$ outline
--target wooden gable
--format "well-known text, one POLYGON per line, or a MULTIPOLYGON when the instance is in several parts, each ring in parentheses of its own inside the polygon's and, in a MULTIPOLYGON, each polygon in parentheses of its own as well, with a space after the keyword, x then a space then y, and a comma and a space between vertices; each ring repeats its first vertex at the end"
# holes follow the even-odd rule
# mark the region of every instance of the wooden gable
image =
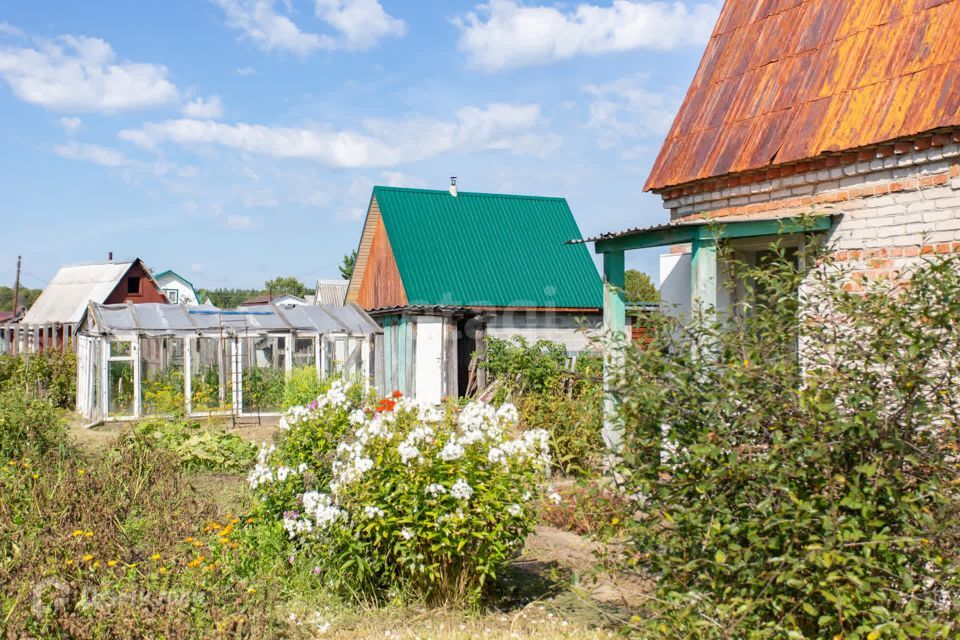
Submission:
POLYGON ((348 289, 346 303, 356 303, 366 310, 407 305, 408 301, 386 229, 381 216, 379 207, 375 195, 371 200, 363 230, 354 270, 348 289))
POLYGON ((119 304, 129 302, 136 304, 141 303, 168 303, 167 299, 141 261, 135 260, 107 298, 102 302, 106 304, 119 304))

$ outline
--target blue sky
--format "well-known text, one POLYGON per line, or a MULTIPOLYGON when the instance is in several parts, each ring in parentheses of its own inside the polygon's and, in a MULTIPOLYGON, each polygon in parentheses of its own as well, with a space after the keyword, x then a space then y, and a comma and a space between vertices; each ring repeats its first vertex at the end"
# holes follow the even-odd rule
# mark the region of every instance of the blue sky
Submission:
MULTIPOLYGON (((174 269, 201 287, 258 287, 274 275, 295 275, 311 285, 317 278, 335 277, 343 254, 355 248, 372 184, 446 189, 449 175, 459 175, 461 190, 566 196, 585 235, 666 221, 658 197, 642 193, 643 182, 695 69, 720 3, 627 0, 551 3, 541 0, 438 1, 416 0, 204 0, 61 2, 34 0, 0 8, 0 185, 0 282, 13 283, 16 254, 24 255, 24 286, 42 287, 61 264, 103 259, 109 250, 119 257, 141 256, 154 270, 174 269)), ((630 254, 629 264, 656 275, 658 250, 630 254)))

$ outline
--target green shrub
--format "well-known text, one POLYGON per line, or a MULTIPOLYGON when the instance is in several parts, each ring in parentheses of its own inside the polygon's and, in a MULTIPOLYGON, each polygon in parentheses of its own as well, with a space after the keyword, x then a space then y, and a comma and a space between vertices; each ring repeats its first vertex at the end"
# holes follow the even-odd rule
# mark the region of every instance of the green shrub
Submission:
POLYGON ((27 396, 20 388, 11 388, 0 392, 0 459, 15 459, 31 456, 41 456, 51 450, 64 445, 66 434, 62 420, 57 411, 49 401, 27 396))
POLYGON ((275 451, 265 450, 250 477, 251 485, 264 502, 266 515, 281 521, 302 555, 311 558, 323 582, 348 598, 378 602, 394 598, 408 598, 432 604, 461 604, 478 600, 487 584, 520 549, 535 520, 535 507, 549 463, 548 433, 537 429, 510 437, 519 417, 511 404, 497 410, 485 403, 471 403, 462 408, 421 405, 407 398, 385 398, 375 407, 361 407, 338 381, 313 407, 290 415, 275 451), (317 443, 317 452, 302 445, 309 442, 317 443))
POLYGON ((145 376, 141 383, 143 391, 143 414, 148 415, 154 415, 178 417, 183 417, 185 413, 185 398, 184 379, 182 371, 177 368, 169 368, 150 376, 145 376))
POLYGON ((149 419, 137 423, 127 440, 137 447, 167 449, 175 455, 184 469, 191 470, 241 471, 247 469, 254 459, 257 447, 238 436, 228 433, 205 430, 197 423, 156 419, 149 419))
POLYGON ((320 379, 315 365, 294 368, 287 380, 283 395, 282 408, 286 410, 295 406, 304 406, 315 400, 329 389, 332 382, 331 378, 320 379))
POLYGON ((62 352, 53 350, 44 351, 40 353, 21 356, 0 355, 0 389, 17 388, 29 396, 47 400, 54 406, 60 408, 71 409, 75 406, 76 396, 77 362, 76 354, 70 348, 62 352))
POLYGON ((642 515, 629 520, 624 532, 630 543, 627 568, 656 578, 655 604, 636 616, 636 631, 649 638, 833 638, 854 639, 958 637, 960 614, 960 463, 956 381, 960 378, 960 258, 928 261, 907 274, 909 285, 893 281, 867 282, 864 294, 843 291, 838 269, 827 260, 811 272, 798 271, 778 248, 779 257, 763 269, 735 266, 735 277, 754 292, 735 312, 715 321, 701 315, 685 328, 663 318, 648 349, 630 351, 618 391, 626 434, 621 474, 642 515), (803 306, 798 305, 797 292, 803 282, 803 306))
POLYGON ((488 339, 485 357, 482 363, 491 378, 501 384, 493 398, 497 404, 510 400, 515 403, 520 415, 520 424, 526 428, 544 429, 550 433, 554 454, 553 461, 555 469, 567 475, 586 475, 597 466, 604 449, 600 433, 602 425, 602 362, 599 356, 580 354, 573 372, 569 370, 566 349, 562 344, 541 340, 530 346, 521 336, 511 340, 488 339))

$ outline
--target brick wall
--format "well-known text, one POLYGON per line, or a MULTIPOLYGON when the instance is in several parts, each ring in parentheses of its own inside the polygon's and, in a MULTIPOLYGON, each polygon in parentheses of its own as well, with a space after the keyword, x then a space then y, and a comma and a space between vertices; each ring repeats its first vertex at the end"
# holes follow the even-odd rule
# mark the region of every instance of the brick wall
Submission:
POLYGON ((670 210, 672 221, 735 216, 739 219, 811 213, 842 214, 830 235, 838 260, 851 270, 849 289, 857 290, 864 277, 896 277, 899 270, 924 254, 960 252, 960 143, 921 149, 902 147, 879 150, 875 157, 846 165, 820 169, 762 181, 665 199, 664 206, 670 210))

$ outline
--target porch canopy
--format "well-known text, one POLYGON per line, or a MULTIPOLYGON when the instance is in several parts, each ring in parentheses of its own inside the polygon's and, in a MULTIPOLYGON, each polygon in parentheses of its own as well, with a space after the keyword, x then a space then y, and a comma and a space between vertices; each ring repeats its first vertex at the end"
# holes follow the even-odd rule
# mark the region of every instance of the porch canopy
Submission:
MULTIPOLYGON (((728 217, 717 219, 701 219, 607 233, 570 243, 595 243, 595 252, 603 255, 603 328, 605 333, 623 337, 625 329, 625 251, 681 244, 691 244, 691 309, 717 309, 718 243, 729 240, 829 231, 833 223, 832 215, 812 214, 761 218, 728 217)), ((621 430, 616 423, 615 409, 609 387, 610 368, 620 365, 607 357, 605 361, 605 403, 604 438, 608 446, 614 449, 618 448, 621 440, 621 430)))

